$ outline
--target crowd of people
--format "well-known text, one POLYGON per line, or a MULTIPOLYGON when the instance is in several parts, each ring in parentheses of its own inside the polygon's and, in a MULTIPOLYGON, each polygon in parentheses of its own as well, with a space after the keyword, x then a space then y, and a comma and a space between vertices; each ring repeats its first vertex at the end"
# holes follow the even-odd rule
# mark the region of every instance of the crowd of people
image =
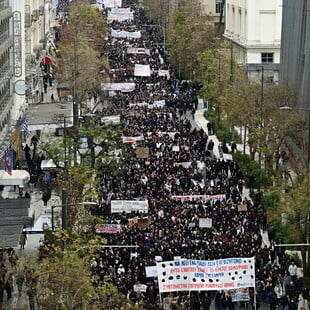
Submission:
MULTIPOLYGON (((192 120, 198 107, 199 83, 182 81, 168 60, 167 53, 160 37, 161 28, 153 24, 146 16, 138 0, 122 0, 122 6, 134 12, 132 20, 109 21, 109 34, 106 40, 105 52, 110 64, 110 78, 112 83, 134 83, 134 88, 128 91, 109 90, 109 104, 99 112, 104 116, 119 115, 124 124, 123 132, 123 150, 115 153, 118 164, 117 173, 110 174, 99 169, 97 175, 101 188, 101 204, 95 212, 107 218, 107 223, 122 227, 114 233, 104 233, 103 236, 111 246, 103 249, 88 263, 96 281, 113 283, 123 295, 135 303, 147 305, 145 309, 158 309, 160 304, 167 302, 171 308, 209 309, 213 300, 217 309, 238 309, 245 306, 243 302, 233 302, 230 291, 177 292, 160 294, 157 277, 147 277, 146 267, 155 266, 159 260, 170 261, 178 257, 185 259, 204 260, 238 257, 255 257, 256 275, 256 288, 249 288, 249 305, 257 309, 263 300, 273 309, 307 309, 308 291, 302 289, 303 285, 294 262, 275 247, 272 238, 270 247, 265 244, 261 232, 268 228, 266 214, 259 193, 254 200, 244 195, 243 175, 235 161, 224 159, 223 154, 230 150, 226 148, 219 158, 215 156, 212 136, 215 132, 211 123, 207 132, 194 126, 192 120), (130 201, 147 201, 148 212, 138 210, 131 212, 112 212, 110 203, 117 200, 130 201), (141 33, 141 37, 117 37, 110 35, 112 30, 141 33), (134 73, 135 64, 150 66, 151 74, 140 76, 134 73), (200 218, 212 219, 212 225, 207 228, 198 227, 200 218), (136 285, 145 285, 146 289, 142 291, 135 290, 136 285)), ((58 1, 58 12, 59 16, 64 16, 69 1, 58 1)), ((110 8, 103 8, 103 14, 107 17, 110 8)), ((33 159, 28 156, 30 167, 33 159)), ((28 147, 24 152, 29 155, 28 147)))
MULTIPOLYGON (((116 285, 121 292, 133 301, 157 305, 166 298, 171 300, 171 308, 175 307, 179 304, 194 309, 209 309, 213 297, 217 309, 232 309, 237 305, 232 300, 229 292, 181 292, 159 295, 157 277, 147 277, 145 267, 156 265, 159 256, 163 261, 169 261, 177 257, 202 260, 210 260, 233 257, 256 257, 256 293, 251 287, 249 291, 250 302, 255 308, 263 300, 267 302, 271 310, 280 305, 283 309, 300 309, 298 304, 307 300, 308 296, 307 290, 302 292, 302 283, 291 267, 291 260, 273 247, 267 247, 262 240, 261 231, 267 229, 266 213, 259 194, 254 201, 243 195, 243 176, 236 162, 215 157, 213 150, 214 144, 209 134, 213 134, 214 128, 210 128, 208 133, 192 125, 190 118, 194 116, 198 106, 199 84, 181 81, 176 75, 174 69, 168 62, 166 51, 160 40, 160 28, 155 26, 147 26, 150 22, 137 0, 123 0, 122 6, 134 12, 134 20, 109 21, 110 30, 142 33, 140 38, 109 36, 106 40, 106 54, 110 63, 110 77, 112 82, 123 83, 135 83, 134 89, 129 91, 110 91, 109 107, 102 109, 102 115, 120 115, 125 124, 122 137, 130 137, 130 143, 124 143, 125 152, 117 154, 121 158, 117 174, 98 173, 97 177, 101 183, 102 195, 101 212, 111 224, 121 225, 122 230, 114 234, 103 234, 109 244, 115 246, 101 251, 91 264, 93 273, 99 276, 100 282, 109 281, 116 285), (148 200, 148 214, 140 211, 115 213, 111 211, 111 203, 115 200, 148 200), (149 76, 137 76, 134 69, 135 64, 150 66, 151 72, 149 76), (199 228, 199 218, 212 218, 212 228, 199 228), (146 292, 136 292, 133 287, 138 284, 146 284, 146 292), (134 219, 145 218, 149 219, 146 225, 141 225, 134 219), (146 156, 139 155, 141 149, 146 150, 146 156), (159 75, 168 70, 169 74, 159 75)), ((109 9, 105 8, 103 13, 107 16, 109 9)))

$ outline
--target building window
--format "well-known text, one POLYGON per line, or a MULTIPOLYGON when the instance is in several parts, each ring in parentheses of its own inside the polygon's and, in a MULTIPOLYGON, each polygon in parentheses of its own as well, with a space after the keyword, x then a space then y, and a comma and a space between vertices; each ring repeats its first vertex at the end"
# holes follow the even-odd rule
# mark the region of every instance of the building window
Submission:
POLYGON ((223 0, 215 0, 216 2, 216 13, 221 13, 223 4, 222 1, 223 0))
POLYGON ((268 64, 273 63, 274 61, 274 53, 262 53, 261 56, 261 63, 268 64))

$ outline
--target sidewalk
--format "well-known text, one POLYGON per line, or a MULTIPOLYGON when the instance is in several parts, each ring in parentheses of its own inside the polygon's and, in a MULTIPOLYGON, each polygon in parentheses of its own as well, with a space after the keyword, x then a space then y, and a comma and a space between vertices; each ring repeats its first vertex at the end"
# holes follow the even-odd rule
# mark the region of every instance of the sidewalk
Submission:
MULTIPOLYGON (((204 130, 204 132, 208 134, 207 123, 208 125, 208 120, 204 117, 204 113, 206 110, 203 106, 202 104, 199 104, 196 112, 194 116, 194 121, 190 113, 189 111, 186 116, 191 122, 193 128, 196 127, 204 130)), ((211 138, 214 143, 214 154, 217 159, 220 159, 219 149, 219 145, 221 142, 217 137, 216 135, 208 135, 210 140, 211 138)), ((250 199, 250 193, 248 188, 244 187, 243 190, 242 196, 243 200, 245 198, 250 199)), ((238 150, 241 150, 243 146, 242 147, 242 143, 237 145, 238 150)), ((268 245, 268 243, 270 241, 266 241, 268 245)))

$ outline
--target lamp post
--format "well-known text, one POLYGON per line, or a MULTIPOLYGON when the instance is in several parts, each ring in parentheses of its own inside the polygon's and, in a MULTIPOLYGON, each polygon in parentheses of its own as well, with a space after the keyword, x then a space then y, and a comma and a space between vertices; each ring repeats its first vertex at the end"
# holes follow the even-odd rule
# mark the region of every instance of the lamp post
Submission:
POLYGON ((56 205, 52 205, 51 208, 51 220, 52 230, 53 232, 55 227, 54 222, 54 209, 57 208, 61 208, 62 210, 62 229, 67 229, 67 218, 68 208, 72 206, 83 205, 81 206, 88 205, 97 205, 97 203, 89 201, 84 201, 86 202, 76 203, 66 204, 56 205))

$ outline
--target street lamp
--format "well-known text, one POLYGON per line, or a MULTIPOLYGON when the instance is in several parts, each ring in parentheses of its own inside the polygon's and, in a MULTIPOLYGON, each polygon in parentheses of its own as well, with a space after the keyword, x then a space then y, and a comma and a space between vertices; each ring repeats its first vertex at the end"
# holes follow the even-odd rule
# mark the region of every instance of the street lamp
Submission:
POLYGON ((53 232, 55 227, 54 222, 54 209, 59 207, 60 208, 62 209, 62 229, 67 229, 67 219, 68 207, 72 206, 83 205, 81 206, 88 205, 97 205, 97 203, 96 202, 86 201, 85 202, 77 203, 66 204, 56 205, 52 205, 51 208, 51 220, 52 230, 53 232))

